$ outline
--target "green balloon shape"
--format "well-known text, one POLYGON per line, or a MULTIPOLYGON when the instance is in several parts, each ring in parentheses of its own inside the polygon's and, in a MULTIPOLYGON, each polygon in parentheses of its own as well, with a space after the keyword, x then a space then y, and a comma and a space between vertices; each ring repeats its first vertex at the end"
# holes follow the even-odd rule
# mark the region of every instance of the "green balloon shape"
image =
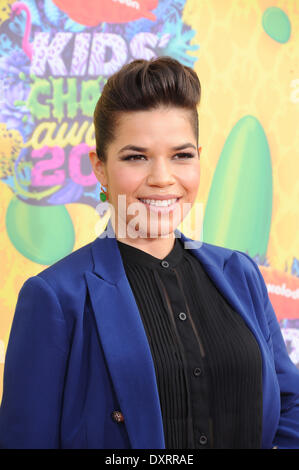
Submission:
POLYGON ((291 32, 291 24, 289 19, 287 15, 284 11, 277 7, 271 7, 266 9, 263 15, 262 20, 262 24, 265 31, 270 37, 280 43, 285 43, 289 40, 291 32))
POLYGON ((266 256, 270 230, 272 213, 272 169, 270 152, 266 136, 262 127, 258 120, 253 116, 248 115, 239 120, 230 133, 225 143, 216 168, 209 193, 204 215, 202 240, 208 243, 246 252, 253 257, 257 255, 266 256))
POLYGON ((10 202, 6 214, 6 227, 8 235, 12 243, 19 252, 27 258, 37 263, 44 265, 50 265, 72 252, 74 246, 75 236, 73 224, 70 216, 64 205, 54 206, 37 206, 28 204, 14 196, 10 202))

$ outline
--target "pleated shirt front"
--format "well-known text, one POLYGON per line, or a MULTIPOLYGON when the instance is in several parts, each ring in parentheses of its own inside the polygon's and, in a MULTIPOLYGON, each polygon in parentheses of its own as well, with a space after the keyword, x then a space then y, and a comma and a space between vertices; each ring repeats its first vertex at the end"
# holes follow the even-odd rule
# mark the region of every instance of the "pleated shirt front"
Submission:
POLYGON ((249 329, 242 318, 229 304, 206 273, 200 262, 189 250, 185 249, 180 238, 175 238, 175 243, 170 253, 162 260, 132 246, 117 240, 127 277, 136 301, 149 343, 155 368, 163 421, 166 449, 221 448, 225 449, 248 448, 260 448, 262 432, 262 366, 260 350, 254 336, 249 329))

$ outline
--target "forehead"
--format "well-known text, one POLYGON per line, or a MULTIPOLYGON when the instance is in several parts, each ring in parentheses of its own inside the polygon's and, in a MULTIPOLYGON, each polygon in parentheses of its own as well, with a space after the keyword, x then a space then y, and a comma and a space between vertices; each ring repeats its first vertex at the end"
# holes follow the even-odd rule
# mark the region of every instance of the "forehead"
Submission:
POLYGON ((122 113, 118 116, 115 132, 115 138, 113 145, 119 147, 131 143, 138 143, 144 146, 154 144, 162 139, 165 144, 168 142, 172 147, 176 142, 178 146, 182 138, 195 141, 195 137, 191 117, 191 111, 185 109, 172 107, 168 108, 161 108, 145 111, 137 111, 122 113))

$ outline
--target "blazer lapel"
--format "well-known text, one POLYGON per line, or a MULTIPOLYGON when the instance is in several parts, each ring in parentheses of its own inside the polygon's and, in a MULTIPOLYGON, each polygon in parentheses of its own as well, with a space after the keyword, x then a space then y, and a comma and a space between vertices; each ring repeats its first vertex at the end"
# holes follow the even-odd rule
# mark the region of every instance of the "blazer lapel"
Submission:
POLYGON ((154 366, 147 338, 135 299, 125 273, 116 238, 97 238, 91 246, 94 263, 94 272, 84 272, 99 334, 108 366, 125 422, 132 448, 149 449, 161 449, 165 448, 163 424, 154 366))

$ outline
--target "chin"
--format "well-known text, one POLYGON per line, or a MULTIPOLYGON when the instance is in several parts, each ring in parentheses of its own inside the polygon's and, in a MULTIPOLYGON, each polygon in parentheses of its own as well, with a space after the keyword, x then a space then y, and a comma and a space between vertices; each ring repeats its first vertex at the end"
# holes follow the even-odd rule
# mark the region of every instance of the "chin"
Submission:
POLYGON ((173 238, 174 234, 174 231, 176 227, 171 223, 162 224, 160 222, 159 225, 155 224, 154 223, 152 227, 148 226, 146 227, 145 225, 140 227, 138 231, 139 236, 143 238, 148 238, 150 239, 163 237, 164 238, 173 238))
POLYGON ((176 227, 180 224, 182 219, 180 211, 177 213, 165 214, 163 215, 155 213, 150 214, 146 212, 141 216, 137 217, 133 216, 126 217, 127 236, 131 238, 156 238, 160 237, 169 238, 173 238, 176 227))

